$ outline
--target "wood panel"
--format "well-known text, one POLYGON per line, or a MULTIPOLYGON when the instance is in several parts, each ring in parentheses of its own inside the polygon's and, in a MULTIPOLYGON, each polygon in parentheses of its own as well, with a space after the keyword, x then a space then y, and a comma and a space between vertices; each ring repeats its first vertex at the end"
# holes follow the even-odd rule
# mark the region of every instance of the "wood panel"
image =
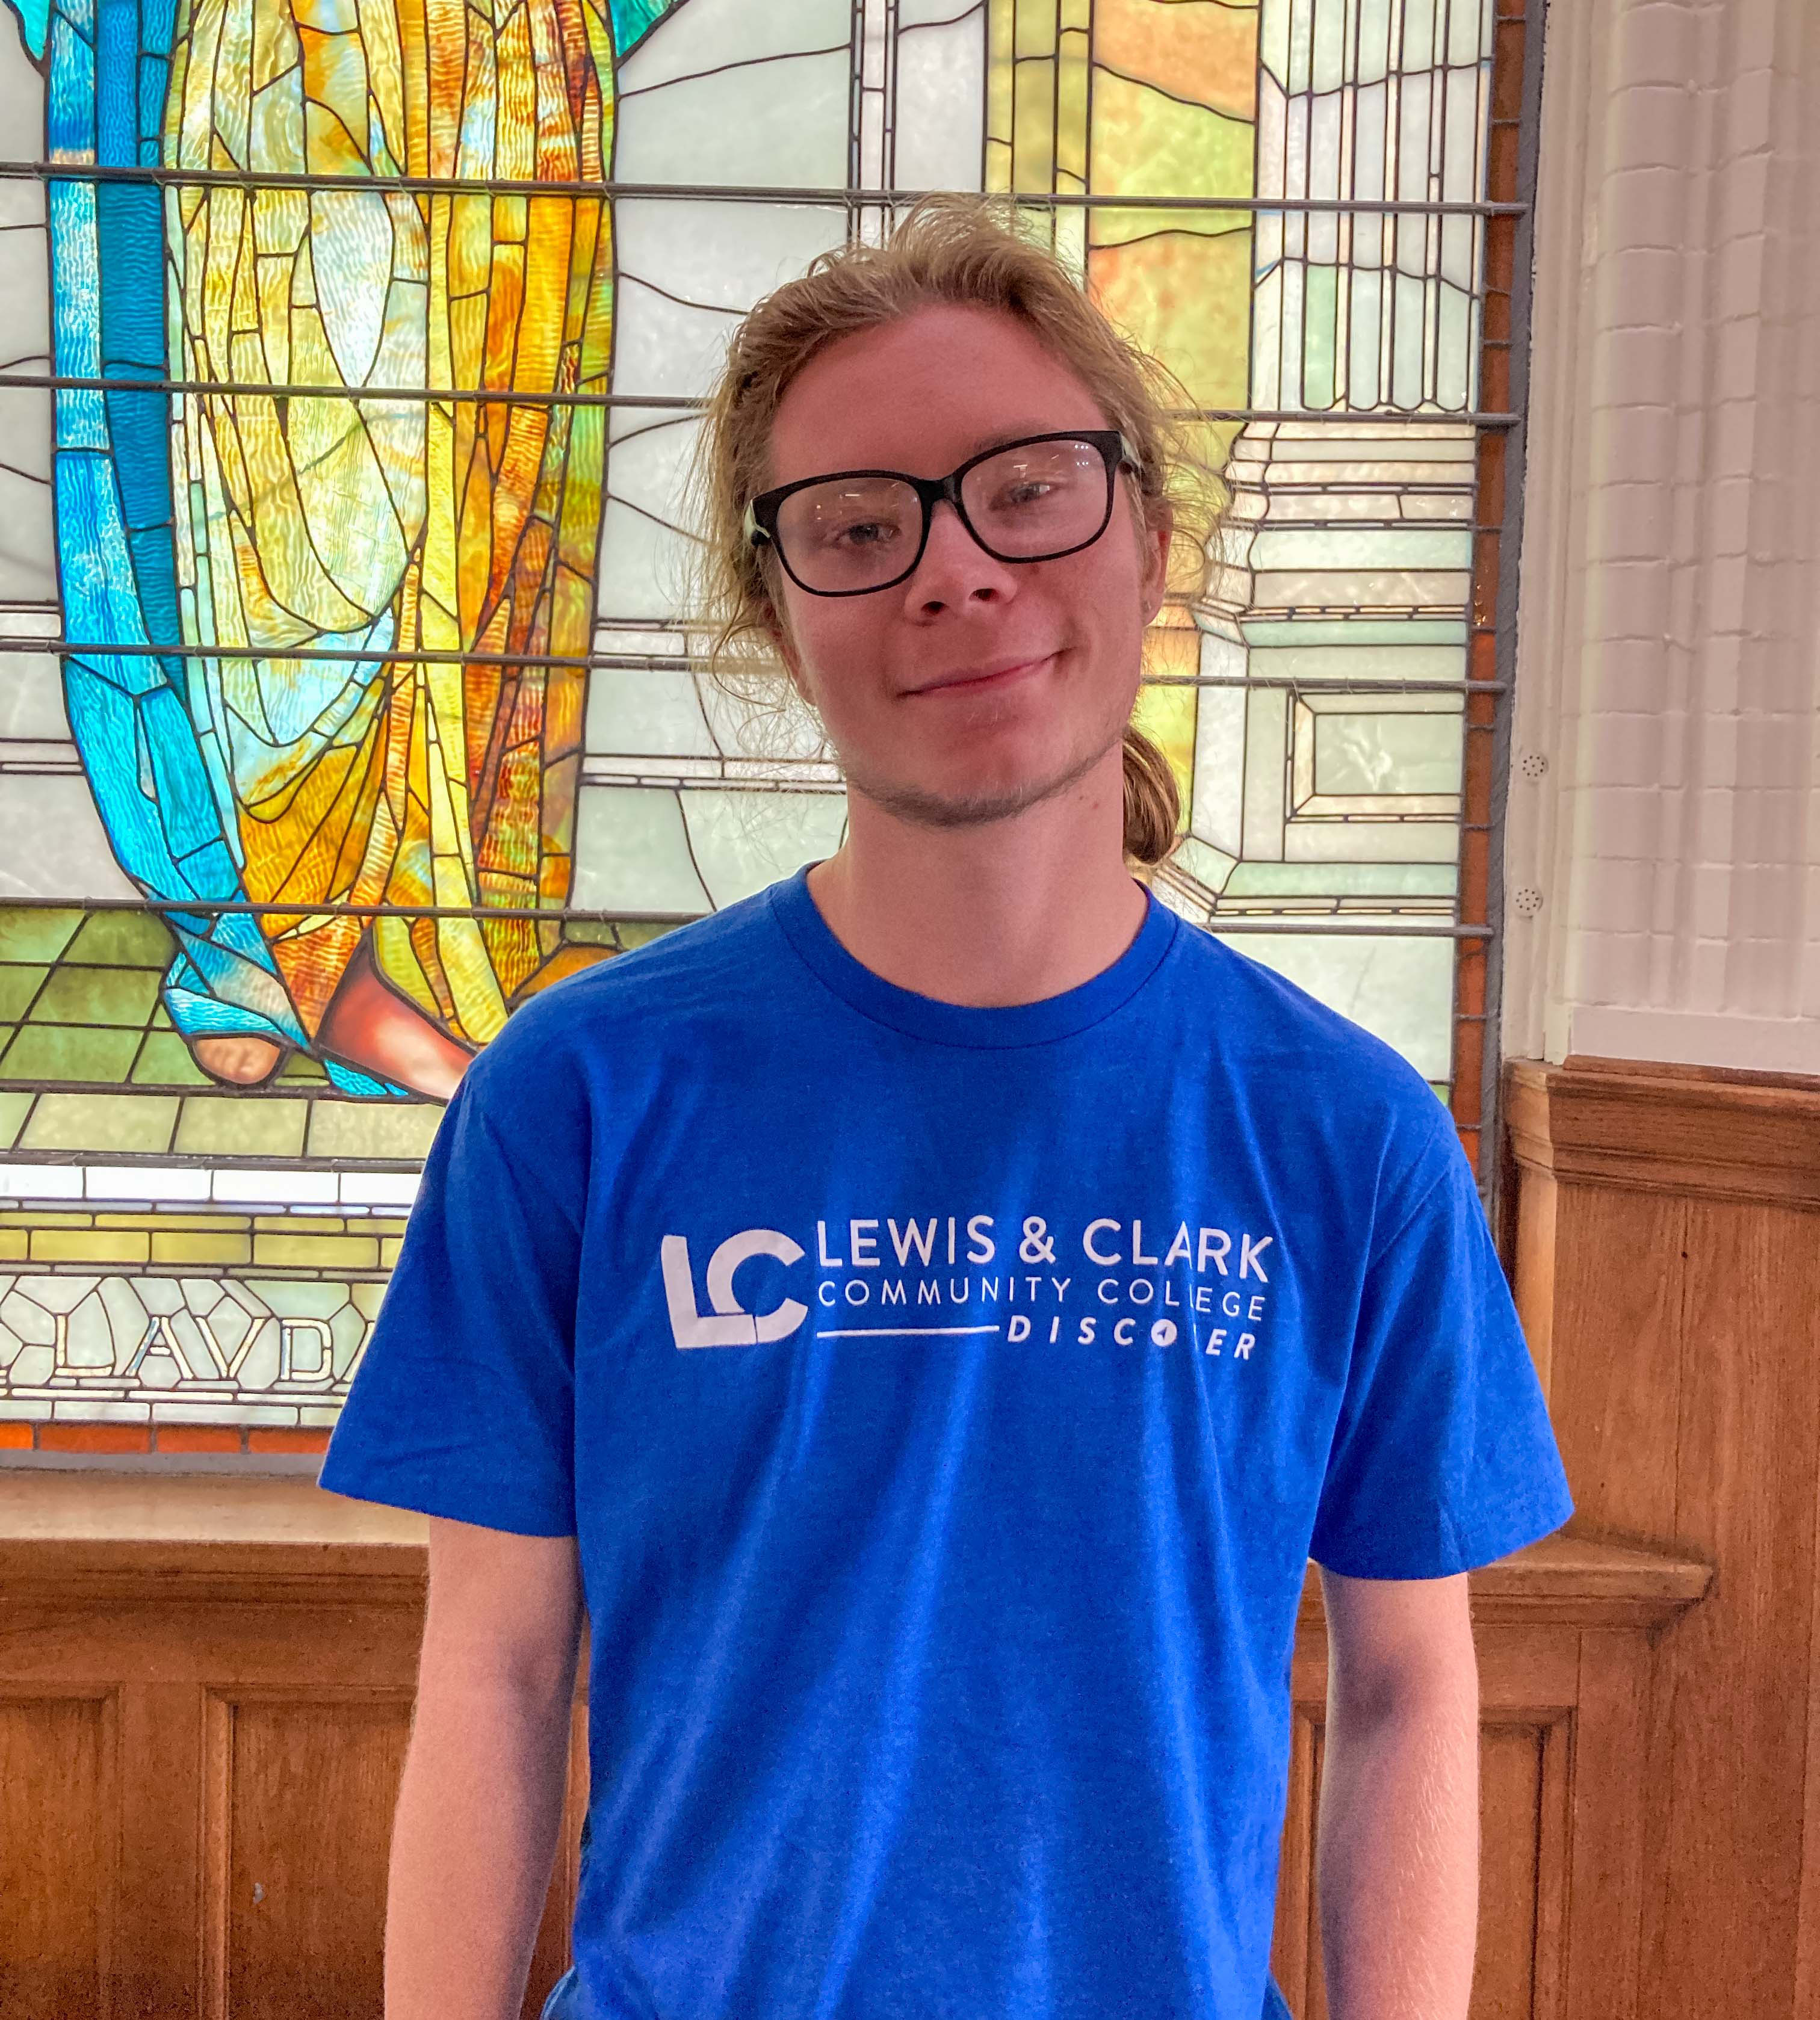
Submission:
MULTIPOLYGON (((1753 2020, 1813 2020, 1820 2007, 1820 1081, 1571 1059, 1510 1069, 1509 1111, 1520 1186, 1513 1274, 1527 1331, 1549 1341, 1550 1408, 1577 1505, 1573 1532, 1699 1558, 1716 1568, 1711 1594, 1652 1650, 1655 1674, 1631 1764, 1589 1758, 1575 1775, 1589 1802, 1614 1803, 1625 1782, 1645 1791, 1619 1873, 1575 1862, 1573 1916, 1639 1927, 1638 1956, 1628 1975, 1611 1949, 1574 1949, 1571 2003, 1607 1996, 1612 2013, 1667 2018, 1747 2012, 1753 2020)), ((1635 1686, 1622 1660, 1588 1637, 1585 1696, 1617 1706, 1635 1686)))
MULTIPOLYGON (((52 1866, 0 1866, 7 1898, 35 1903, 15 1924, 40 1974, 4 2013, 144 2020, 285 2020, 378 2014, 386 1850, 406 1742, 424 1600, 423 1542, 379 1510, 364 1542, 343 1505, 297 1483, 265 1482, 271 1499, 249 1507, 249 1484, 171 1480, 159 1485, 42 1474, 0 1480, 0 1702, 24 1708, 0 1775, 0 1822, 29 1811, 61 1818, 52 1866), (207 1533, 223 1510, 245 1514, 253 1542, 207 1533)), ((1585 1755, 1629 1775, 1636 1749, 1623 1737, 1647 1701, 1651 1640, 1705 1590, 1705 1566, 1631 1548, 1556 1535, 1470 1576, 1485 1720, 1481 1988, 1474 2020, 1523 2010, 1542 2020, 1610 2020, 1614 2005, 1549 2006, 1572 1866, 1624 1870, 1633 1789, 1582 1805, 1563 1735, 1584 1721, 1585 1755), (1585 1647, 1608 1644, 1622 1681, 1587 1701, 1585 1647)), ((1319 1579, 1309 1568, 1290 1667, 1296 1713, 1274 1969, 1302 2020, 1322 2011, 1313 1857, 1327 1656, 1319 1579)), ((567 1960, 587 1782, 585 1708, 578 1702, 572 1735, 568 1809, 523 2010, 533 2020, 567 1960)))
POLYGON ((40 2015, 104 2013, 111 1976, 111 1927, 115 1876, 108 1822, 115 1808, 115 1708, 111 1693, 88 1692, 53 1697, 0 1697, 0 2015, 5 2020, 35 2020, 40 2015))
POLYGON ((209 1693, 203 1778, 208 1792, 204 1858, 204 2009, 212 2020, 257 2012, 267 2020, 332 2020, 343 2014, 378 2013, 384 2002, 384 1918, 391 1822, 410 1735, 410 1699, 395 1692, 305 1702, 264 1695, 209 1693))
MULTIPOLYGON (((1550 1691, 1538 1710, 1517 1690, 1487 1689, 1481 1666, 1480 1866, 1478 1930, 1470 2020, 1560 2020, 1563 2007, 1568 1869, 1574 1837, 1569 1767, 1575 1714, 1571 1706, 1556 1706, 1550 1691)), ((1326 1720, 1324 1702, 1296 1703, 1292 1724, 1288 1798, 1279 1876, 1271 1970, 1298 2020, 1330 2020, 1321 1950, 1318 1875, 1315 1855, 1326 1720)), ((1647 1637, 1624 1635, 1636 1662, 1648 1668, 1647 1637)), ((1574 2010, 1603 2017, 1614 2008, 1585 2005, 1574 2010)), ((1587 1834, 1603 1842, 1605 1833, 1594 1821, 1587 1834)), ((1506 1666, 1506 1684, 1522 1673, 1518 1665, 1506 1666)))

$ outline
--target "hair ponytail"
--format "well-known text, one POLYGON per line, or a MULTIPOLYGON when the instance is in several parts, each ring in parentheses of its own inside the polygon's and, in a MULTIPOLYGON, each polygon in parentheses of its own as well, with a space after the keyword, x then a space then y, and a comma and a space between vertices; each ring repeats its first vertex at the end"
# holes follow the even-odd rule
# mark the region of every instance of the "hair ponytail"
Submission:
POLYGON ((1126 726, 1123 743, 1123 846, 1127 857, 1148 868, 1163 863, 1176 847, 1181 810, 1180 796, 1173 770, 1159 746, 1133 725, 1126 726))

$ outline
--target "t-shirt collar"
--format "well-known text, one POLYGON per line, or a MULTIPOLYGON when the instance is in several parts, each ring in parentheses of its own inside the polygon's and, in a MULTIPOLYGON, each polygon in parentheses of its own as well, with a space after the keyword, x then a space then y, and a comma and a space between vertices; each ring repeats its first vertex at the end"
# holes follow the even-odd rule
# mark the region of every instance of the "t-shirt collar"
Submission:
POLYGON ((1069 1037, 1100 1023, 1130 1001, 1155 972, 1176 938, 1181 921, 1147 889, 1145 919, 1131 944, 1110 966, 1073 989, 1030 1003, 1002 1007, 950 1004, 899 986, 875 973, 851 955, 827 926, 806 885, 811 863, 769 888, 770 909, 788 942, 811 971, 838 997, 872 1020, 911 1036, 963 1048, 1005 1048, 1038 1045, 1069 1037))

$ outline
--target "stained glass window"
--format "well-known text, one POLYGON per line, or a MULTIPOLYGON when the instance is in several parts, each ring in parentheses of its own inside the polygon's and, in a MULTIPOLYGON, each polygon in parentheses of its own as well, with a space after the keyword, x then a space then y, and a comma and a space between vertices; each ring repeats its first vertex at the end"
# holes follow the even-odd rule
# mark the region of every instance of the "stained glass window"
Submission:
POLYGON ((1430 1080, 1476 1155, 1491 1078, 1483 1037, 1496 973, 1491 879, 1510 627, 1499 546, 1513 519, 1523 136, 1532 121, 1521 0, 534 0, 480 13, 449 0, 5 0, 0 36, 0 1451, 319 1451, 360 1353, 453 1071, 531 994, 579 968, 737 899, 839 845, 845 809, 837 772, 809 726, 760 720, 704 678, 689 606, 686 470, 700 406, 739 314, 825 246, 882 234, 905 195, 930 187, 1008 190, 1105 309, 1173 366, 1232 499, 1207 598, 1167 609, 1150 636, 1141 712, 1183 787, 1184 838, 1156 887, 1170 905, 1380 1032, 1430 1080))

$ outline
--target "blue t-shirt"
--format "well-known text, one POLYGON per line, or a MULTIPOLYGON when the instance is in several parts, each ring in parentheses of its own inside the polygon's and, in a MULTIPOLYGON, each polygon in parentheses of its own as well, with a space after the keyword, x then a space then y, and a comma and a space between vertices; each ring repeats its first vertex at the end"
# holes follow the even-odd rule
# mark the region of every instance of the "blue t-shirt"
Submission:
POLYGON ((1573 1506, 1536 1378, 1451 1118, 1422 1079, 1385 1045, 1158 904, 1112 966, 1065 994, 1014 1008, 957 1007, 901 990, 858 964, 828 931, 804 873, 556 986, 527 1003, 467 1071, 435 1135, 396 1268, 321 1475, 333 1491, 522 1534, 577 1535, 592 1629, 591 1802, 566 2011, 618 2020, 1259 2020, 1266 1986, 1288 1762, 1290 1646, 1309 1557, 1349 1576, 1432 1579, 1485 1564, 1557 1528, 1573 1506))

